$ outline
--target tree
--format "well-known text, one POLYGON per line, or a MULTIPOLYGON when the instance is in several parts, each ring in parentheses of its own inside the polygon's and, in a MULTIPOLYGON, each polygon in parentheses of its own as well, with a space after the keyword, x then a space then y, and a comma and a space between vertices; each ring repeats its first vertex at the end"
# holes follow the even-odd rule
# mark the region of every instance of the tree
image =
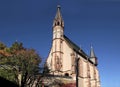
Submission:
POLYGON ((17 42, 14 42, 10 48, 10 52, 14 54, 16 52, 21 50, 25 50, 24 46, 23 48, 23 43, 19 42, 21 43, 17 42))
POLYGON ((2 42, 0 42, 0 50, 2 50, 6 48, 6 45, 2 42))
POLYGON ((16 43, 13 43, 9 50, 10 50, 10 56, 4 56, 4 55, 0 58, 2 58, 2 61, 0 61, 0 64, 3 68, 4 66, 4 69, 8 71, 8 70, 12 70, 11 71, 14 77, 14 81, 22 87, 27 87, 25 86, 29 85, 29 87, 33 85, 34 85, 34 83, 36 80, 36 75, 38 75, 39 71, 39 65, 41 61, 41 57, 38 54, 34 49, 30 49, 24 48, 22 43, 14 42, 16 43))
POLYGON ((40 55, 36 54, 35 50, 31 49, 27 49, 29 50, 22 50, 16 53, 18 54, 14 55, 14 58, 19 59, 17 60, 16 61, 17 64, 16 64, 19 70, 19 72, 21 75, 21 87, 23 87, 28 84, 30 83, 28 82, 31 82, 35 75, 39 73, 39 62, 41 61, 39 56, 40 55), (20 62, 17 62, 18 61, 20 62))

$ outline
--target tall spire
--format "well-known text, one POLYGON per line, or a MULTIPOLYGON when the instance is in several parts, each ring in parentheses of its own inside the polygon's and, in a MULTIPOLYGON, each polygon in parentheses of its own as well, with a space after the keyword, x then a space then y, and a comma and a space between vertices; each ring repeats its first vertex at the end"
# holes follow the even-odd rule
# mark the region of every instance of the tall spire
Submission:
POLYGON ((90 56, 90 60, 97 66, 98 62, 97 63, 97 58, 94 52, 94 50, 91 44, 90 56))
POLYGON ((57 26, 61 26, 64 27, 64 22, 62 18, 62 15, 60 11, 61 8, 59 4, 57 7, 57 12, 53 23, 53 27, 57 26))

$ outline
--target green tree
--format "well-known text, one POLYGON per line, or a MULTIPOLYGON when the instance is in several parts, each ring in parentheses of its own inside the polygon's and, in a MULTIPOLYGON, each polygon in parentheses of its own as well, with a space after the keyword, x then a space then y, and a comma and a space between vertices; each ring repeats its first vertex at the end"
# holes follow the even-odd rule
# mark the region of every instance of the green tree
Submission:
POLYGON ((14 53, 18 51, 26 49, 23 47, 23 43, 19 42, 15 41, 17 42, 14 42, 10 48, 10 52, 14 54, 14 53))
POLYGON ((0 50, 2 50, 6 48, 6 45, 2 42, 0 42, 0 50))
POLYGON ((40 70, 39 69, 39 65, 41 61, 41 57, 38 54, 34 49, 28 49, 24 48, 22 43, 14 42, 16 43, 13 43, 9 50, 10 50, 10 54, 11 52, 10 56, 1 56, 2 61, 0 61, 0 65, 6 70, 8 71, 11 70, 12 75, 12 79, 14 76, 14 81, 18 84, 19 84, 20 87, 25 87, 29 85, 29 87, 33 87, 32 86, 36 80, 36 76, 38 75, 40 70))

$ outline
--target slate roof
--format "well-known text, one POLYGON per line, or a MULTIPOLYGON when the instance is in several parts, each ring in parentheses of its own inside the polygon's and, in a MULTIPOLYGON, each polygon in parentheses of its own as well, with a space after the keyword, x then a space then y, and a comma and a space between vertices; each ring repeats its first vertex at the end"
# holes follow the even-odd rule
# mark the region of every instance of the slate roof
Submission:
POLYGON ((87 59, 89 56, 78 46, 73 42, 66 36, 64 34, 64 38, 65 40, 69 45, 72 49, 82 56, 87 59))
POLYGON ((87 60, 93 64, 95 64, 90 60, 90 56, 89 56, 78 46, 68 38, 68 37, 64 35, 63 37, 64 39, 70 47, 71 48, 80 55, 87 60))

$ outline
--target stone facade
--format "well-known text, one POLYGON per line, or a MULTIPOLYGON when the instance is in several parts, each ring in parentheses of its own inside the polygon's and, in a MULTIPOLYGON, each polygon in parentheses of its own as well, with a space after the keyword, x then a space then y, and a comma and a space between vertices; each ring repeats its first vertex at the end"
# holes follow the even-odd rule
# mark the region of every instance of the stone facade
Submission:
POLYGON ((58 6, 57 11, 53 24, 53 33, 52 46, 46 62, 47 65, 50 70, 50 74, 55 75, 64 76, 68 76, 72 78, 72 80, 76 81, 78 85, 78 87, 100 87, 100 83, 99 72, 97 68, 97 58, 94 53, 92 46, 91 48, 91 52, 89 57, 80 47, 79 47, 74 43, 67 37, 64 34, 64 22, 62 18, 62 16, 60 10, 60 6, 58 6))

